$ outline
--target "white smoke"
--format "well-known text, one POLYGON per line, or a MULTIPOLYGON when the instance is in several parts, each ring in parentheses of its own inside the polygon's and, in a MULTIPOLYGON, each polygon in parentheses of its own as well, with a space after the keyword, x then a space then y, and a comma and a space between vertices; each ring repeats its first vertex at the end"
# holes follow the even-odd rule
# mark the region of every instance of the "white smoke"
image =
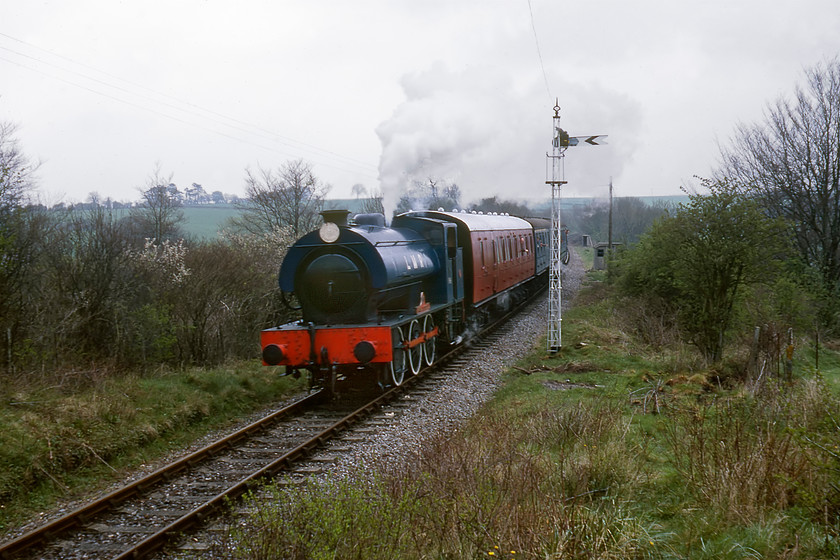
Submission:
MULTIPOLYGON (((378 172, 388 221, 400 199, 416 182, 424 183, 431 179, 457 184, 461 188, 463 205, 491 196, 524 202, 539 202, 550 198, 550 190, 546 183, 546 153, 551 151, 554 100, 549 100, 541 78, 523 82, 494 68, 472 67, 462 72, 452 72, 439 62, 428 70, 405 76, 401 83, 406 99, 376 131, 383 146, 378 172)), ((562 84, 561 104, 561 126, 573 135, 609 134, 609 146, 574 148, 574 159, 567 153, 566 169, 570 192, 578 196, 604 195, 587 191, 607 186, 611 177, 616 179, 632 151, 632 144, 614 145, 637 133, 640 117, 638 108, 632 100, 599 87, 562 84)))

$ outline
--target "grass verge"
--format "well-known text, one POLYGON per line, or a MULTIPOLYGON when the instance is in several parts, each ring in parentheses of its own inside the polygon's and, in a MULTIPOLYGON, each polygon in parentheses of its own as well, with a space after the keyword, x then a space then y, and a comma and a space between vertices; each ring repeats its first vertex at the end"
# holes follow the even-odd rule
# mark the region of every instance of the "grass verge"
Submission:
POLYGON ((303 382, 276 375, 275 371, 252 363, 213 369, 191 370, 183 372, 161 371, 144 375, 124 375, 101 378, 70 389, 71 383, 24 389, 22 383, 0 401, 0 519, 0 532, 39 516, 59 501, 79 497, 121 478, 127 471, 190 443, 208 431, 226 426, 245 414, 300 390, 303 382))

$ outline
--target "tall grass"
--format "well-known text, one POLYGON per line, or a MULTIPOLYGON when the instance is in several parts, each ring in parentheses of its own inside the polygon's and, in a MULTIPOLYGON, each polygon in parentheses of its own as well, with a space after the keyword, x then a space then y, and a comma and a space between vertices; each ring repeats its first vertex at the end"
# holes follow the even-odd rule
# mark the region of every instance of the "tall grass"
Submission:
POLYGON ((379 465, 372 473, 356 473, 343 479, 322 484, 311 482, 305 486, 279 485, 251 502, 252 515, 232 532, 228 550, 229 558, 474 558, 481 557, 552 558, 636 558, 659 557, 663 541, 656 527, 638 515, 624 490, 638 468, 619 413, 605 401, 567 409, 548 407, 539 415, 522 416, 515 411, 486 411, 465 429, 450 437, 441 437, 406 462, 379 465))
POLYGON ((835 518, 838 512, 837 490, 838 472, 830 468, 827 461, 835 451, 840 433, 831 421, 832 410, 837 410, 838 401, 818 380, 808 379, 793 387, 776 382, 753 394, 717 398, 672 411, 665 425, 666 438, 671 451, 672 463, 680 480, 692 491, 699 502, 713 508, 728 521, 744 523, 762 522, 767 516, 794 506, 809 508, 814 519, 819 519, 827 506, 835 518), (833 449, 824 443, 833 438, 833 449))

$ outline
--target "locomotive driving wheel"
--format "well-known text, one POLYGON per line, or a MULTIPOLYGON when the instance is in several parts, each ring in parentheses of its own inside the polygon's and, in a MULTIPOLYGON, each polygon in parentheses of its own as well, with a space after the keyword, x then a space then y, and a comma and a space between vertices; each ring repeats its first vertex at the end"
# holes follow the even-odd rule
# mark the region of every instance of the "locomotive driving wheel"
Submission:
MULTIPOLYGON (((420 343, 408 349, 408 355, 411 374, 416 375, 421 369, 423 357, 423 348, 424 344, 420 343)), ((409 324, 406 338, 409 342, 414 341, 419 338, 422 334, 418 320, 415 319, 409 324)))
MULTIPOLYGON (((436 356, 436 337, 430 337, 422 344, 425 364, 430 367, 434 363, 436 356)), ((427 334, 435 328, 434 317, 430 314, 425 316, 423 323, 423 333, 427 334)))
POLYGON ((392 337, 393 355, 392 360, 387 367, 388 371, 388 381, 395 386, 401 385, 404 379, 406 368, 406 351, 404 347, 404 337, 400 328, 394 328, 392 331, 392 337))

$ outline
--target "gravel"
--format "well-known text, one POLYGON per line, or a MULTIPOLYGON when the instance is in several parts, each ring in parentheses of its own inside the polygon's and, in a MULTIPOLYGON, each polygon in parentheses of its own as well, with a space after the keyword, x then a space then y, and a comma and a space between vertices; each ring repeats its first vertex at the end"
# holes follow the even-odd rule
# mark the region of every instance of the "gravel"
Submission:
MULTIPOLYGON (((435 386, 432 391, 412 398, 412 404, 395 414, 392 421, 364 441, 348 444, 342 442, 335 444, 350 450, 339 454, 332 468, 325 471, 324 476, 329 478, 387 462, 409 459, 424 442, 456 430, 486 402, 499 387, 502 372, 533 349, 547 331, 548 298, 547 294, 505 327, 505 334, 497 338, 481 355, 480 359, 473 359, 454 375, 435 386)), ((567 310, 579 288, 585 272, 582 262, 575 251, 571 251, 571 262, 562 269, 562 309, 567 310)))

